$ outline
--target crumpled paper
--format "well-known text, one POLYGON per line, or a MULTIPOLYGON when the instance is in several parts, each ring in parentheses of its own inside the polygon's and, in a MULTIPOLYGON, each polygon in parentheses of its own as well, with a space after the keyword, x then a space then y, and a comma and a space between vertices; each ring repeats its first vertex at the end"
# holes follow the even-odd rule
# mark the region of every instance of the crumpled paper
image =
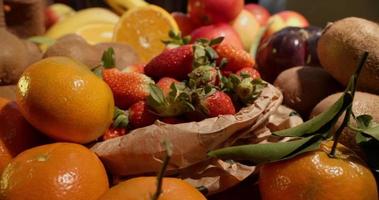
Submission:
POLYGON ((175 175, 184 179, 196 187, 205 187, 209 193, 219 192, 238 183, 254 172, 255 166, 249 166, 238 163, 231 163, 215 159, 211 159, 206 155, 209 151, 234 144, 242 138, 255 136, 259 142, 265 142, 270 137, 271 133, 265 126, 269 120, 269 116, 273 114, 282 103, 282 95, 280 91, 273 86, 269 84, 262 92, 259 98, 250 106, 243 108, 235 115, 228 115, 211 118, 198 122, 193 122, 178 124, 168 124, 158 121, 152 125, 134 130, 127 135, 98 143, 90 149, 98 155, 112 175, 116 176, 127 177, 148 174, 152 174, 158 172, 161 167, 165 154, 165 149, 161 144, 163 140, 168 140, 172 143, 173 154, 171 158, 167 173, 175 175))

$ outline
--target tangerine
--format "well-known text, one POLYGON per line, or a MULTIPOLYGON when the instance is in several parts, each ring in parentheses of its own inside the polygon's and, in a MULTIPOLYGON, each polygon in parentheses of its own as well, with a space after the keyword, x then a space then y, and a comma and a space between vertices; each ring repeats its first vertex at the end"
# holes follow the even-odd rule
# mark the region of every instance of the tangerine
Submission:
POLYGON ((87 143, 93 141, 103 134, 112 122, 114 107, 114 102, 112 93, 108 85, 93 73, 84 65, 66 57, 49 57, 34 63, 25 70, 20 79, 17 86, 16 97, 20 110, 26 119, 35 127, 48 136, 60 141, 66 141, 80 143, 87 143))
MULTIPOLYGON (((156 191, 157 177, 139 177, 137 178, 133 178, 126 181, 120 183, 112 188, 102 196, 99 200, 116 200, 120 199, 135 200, 150 200, 156 191)), ((174 178, 163 178, 162 191, 158 199, 161 200, 206 200, 206 198, 197 190, 188 183, 180 179, 174 178)))
POLYGON ((6 165, 10 162, 12 158, 20 153, 25 150, 43 143, 45 142, 45 138, 27 122, 20 112, 17 105, 15 101, 11 101, 0 97, 0 161, 0 173, 2 172, 6 165))
POLYGON ((315 200, 319 199, 338 200, 378 200, 378 193, 376 183, 373 174, 360 158, 352 151, 343 145, 338 145, 335 158, 328 156, 331 150, 332 142, 322 143, 319 150, 308 152, 287 160, 266 164, 263 165, 260 172, 259 185, 261 196, 263 200, 315 200))
POLYGON ((82 200, 96 200, 109 189, 108 180, 106 172, 100 160, 95 154, 85 147, 81 145, 72 143, 53 143, 32 148, 21 153, 13 159, 11 163, 6 167, 1 177, 0 184, 0 199, 9 200, 27 199, 32 200, 65 200, 69 199, 82 200))

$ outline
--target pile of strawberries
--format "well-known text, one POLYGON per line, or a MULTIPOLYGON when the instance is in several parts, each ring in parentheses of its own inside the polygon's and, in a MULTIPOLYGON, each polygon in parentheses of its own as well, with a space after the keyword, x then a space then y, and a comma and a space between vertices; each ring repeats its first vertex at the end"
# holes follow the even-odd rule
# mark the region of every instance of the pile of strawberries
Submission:
POLYGON ((261 91, 267 84, 261 80, 259 74, 254 67, 255 63, 249 54, 243 50, 222 42, 222 37, 211 40, 200 39, 190 45, 187 38, 183 38, 170 32, 171 41, 166 41, 168 47, 161 53, 144 66, 137 65, 128 67, 122 71, 114 67, 113 50, 109 49, 103 54, 103 67, 100 73, 103 79, 111 87, 117 108, 113 124, 104 136, 104 140, 126 134, 130 130, 150 125, 158 119, 163 122, 172 124, 203 120, 210 117, 216 117, 220 115, 233 115, 241 108, 252 103, 260 95, 261 91))

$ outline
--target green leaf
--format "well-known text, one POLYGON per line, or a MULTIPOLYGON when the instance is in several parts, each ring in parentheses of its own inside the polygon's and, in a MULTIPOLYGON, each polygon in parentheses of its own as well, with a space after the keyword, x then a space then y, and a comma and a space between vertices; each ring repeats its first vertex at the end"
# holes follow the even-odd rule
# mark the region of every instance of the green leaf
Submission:
POLYGON ((115 108, 113 120, 113 127, 118 128, 127 128, 129 121, 128 116, 126 112, 116 107, 115 108))
POLYGON ((106 67, 106 69, 115 67, 115 56, 114 49, 110 47, 111 48, 109 48, 105 51, 104 52, 102 56, 102 67, 103 65, 105 69, 106 67))
POLYGON ((56 41, 57 40, 44 36, 34 36, 27 39, 27 40, 34 43, 39 45, 43 45, 52 46, 56 41))
POLYGON ((361 115, 356 118, 357 126, 360 129, 364 129, 368 128, 372 126, 372 123, 373 117, 369 115, 361 115))
POLYGON ((209 46, 213 46, 221 43, 224 39, 224 37, 219 37, 212 39, 209 44, 209 46))
POLYGON ((165 104, 166 102, 164 95, 161 89, 154 84, 149 84, 150 92, 149 96, 147 98, 147 104, 152 107, 156 108, 161 106, 165 104))
POLYGON ((284 136, 297 137, 311 135, 325 132, 333 127, 335 122, 352 102, 353 98, 351 94, 345 93, 327 110, 315 117, 295 127, 275 132, 272 134, 279 136, 284 136))
POLYGON ((264 163, 274 161, 291 158, 302 153, 313 150, 318 149, 322 139, 324 139, 318 135, 308 137, 292 141, 279 143, 254 144, 229 147, 212 151, 208 153, 209 156, 214 157, 220 158, 224 160, 228 159, 239 160, 248 160, 252 161, 256 164, 264 163))

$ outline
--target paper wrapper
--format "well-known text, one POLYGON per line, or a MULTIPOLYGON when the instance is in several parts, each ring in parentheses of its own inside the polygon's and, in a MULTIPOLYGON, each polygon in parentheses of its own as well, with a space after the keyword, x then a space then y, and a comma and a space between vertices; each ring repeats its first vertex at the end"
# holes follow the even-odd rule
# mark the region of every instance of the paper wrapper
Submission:
POLYGON ((265 142, 271 133, 265 126, 268 120, 270 115, 274 113, 281 104, 282 100, 282 93, 270 84, 262 92, 259 98, 251 105, 241 109, 236 115, 227 115, 213 118, 209 118, 199 122, 193 122, 178 124, 168 124, 158 121, 154 124, 146 127, 137 129, 124 136, 116 138, 95 144, 91 149, 99 156, 105 165, 114 176, 134 176, 152 173, 156 173, 161 167, 165 153, 165 151, 161 144, 162 140, 169 140, 173 146, 173 154, 169 164, 167 173, 176 175, 186 180, 195 186, 205 186, 210 193, 218 192, 234 185, 238 183, 254 172, 255 167, 243 165, 239 163, 230 163, 215 159, 209 159, 206 154, 212 150, 223 147, 232 145, 238 140, 247 136, 259 138, 258 142, 265 142))

